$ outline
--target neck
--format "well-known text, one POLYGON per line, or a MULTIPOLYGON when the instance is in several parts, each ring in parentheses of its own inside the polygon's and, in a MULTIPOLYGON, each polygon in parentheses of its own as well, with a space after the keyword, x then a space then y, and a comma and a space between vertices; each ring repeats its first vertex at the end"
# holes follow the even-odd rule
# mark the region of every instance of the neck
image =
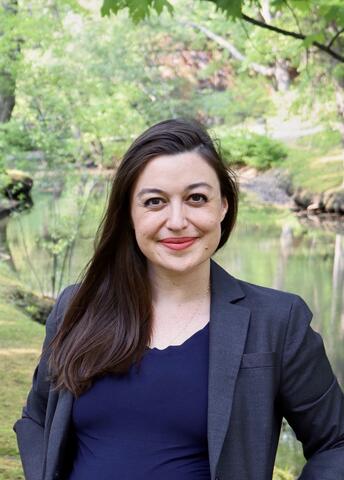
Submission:
POLYGON ((191 270, 184 272, 176 272, 157 267, 153 265, 149 265, 148 270, 149 277, 151 282, 153 299, 154 303, 190 303, 198 299, 203 296, 209 287, 210 277, 210 259, 208 259, 191 270))

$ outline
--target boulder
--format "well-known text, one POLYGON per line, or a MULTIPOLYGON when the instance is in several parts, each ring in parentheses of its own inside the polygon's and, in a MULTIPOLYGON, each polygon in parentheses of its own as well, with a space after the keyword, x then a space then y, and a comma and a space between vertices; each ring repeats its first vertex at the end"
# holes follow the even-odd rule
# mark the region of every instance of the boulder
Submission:
POLYGON ((326 211, 331 213, 344 214, 344 185, 339 187, 333 188, 325 192, 323 197, 324 205, 326 211))
POLYGON ((312 203, 307 207, 307 211, 313 213, 318 213, 324 210, 324 206, 323 195, 322 193, 320 194, 314 194, 312 199, 312 203))
POLYGON ((41 297, 31 292, 21 289, 18 286, 10 295, 12 301, 35 321, 42 324, 45 324, 47 318, 52 309, 54 304, 56 300, 49 297, 41 297))
POLYGON ((309 191, 301 187, 297 187, 292 197, 296 205, 306 209, 312 204, 314 203, 313 200, 313 194, 309 191))
POLYGON ((30 196, 30 192, 33 185, 33 179, 26 173, 22 171, 18 170, 6 170, 5 173, 9 177, 9 181, 6 185, 2 187, 2 191, 5 196, 11 200, 25 200, 30 196))

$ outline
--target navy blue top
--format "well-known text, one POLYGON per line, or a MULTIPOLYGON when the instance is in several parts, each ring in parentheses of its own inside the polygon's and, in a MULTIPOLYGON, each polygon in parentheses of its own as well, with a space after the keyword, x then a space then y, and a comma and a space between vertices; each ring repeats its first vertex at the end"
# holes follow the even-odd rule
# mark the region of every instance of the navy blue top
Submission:
POLYGON ((209 336, 209 321, 205 327, 195 333, 181 345, 168 347, 162 350, 156 348, 146 349, 139 370, 133 364, 127 375, 107 375, 96 380, 90 389, 73 402, 72 422, 77 438, 77 451, 70 480, 210 480, 210 472, 208 456, 207 428, 209 336))

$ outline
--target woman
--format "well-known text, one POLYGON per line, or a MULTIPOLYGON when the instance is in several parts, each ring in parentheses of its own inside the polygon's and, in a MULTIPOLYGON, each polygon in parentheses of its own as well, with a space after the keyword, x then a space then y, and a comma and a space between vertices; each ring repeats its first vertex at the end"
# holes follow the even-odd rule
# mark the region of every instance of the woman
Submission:
POLYGON ((107 210, 99 230, 94 255, 80 284, 69 287, 63 291, 47 321, 44 348, 22 416, 15 426, 26 479, 111 480, 264 480, 271 479, 282 419, 286 417, 302 444, 307 461, 300 478, 304 480, 344 480, 344 397, 327 359, 321 337, 310 328, 311 312, 301 298, 295 295, 250 284, 232 277, 210 258, 225 243, 235 225, 238 196, 233 174, 225 166, 209 135, 197 122, 179 119, 165 121, 153 126, 136 139, 124 156, 115 176, 107 210))

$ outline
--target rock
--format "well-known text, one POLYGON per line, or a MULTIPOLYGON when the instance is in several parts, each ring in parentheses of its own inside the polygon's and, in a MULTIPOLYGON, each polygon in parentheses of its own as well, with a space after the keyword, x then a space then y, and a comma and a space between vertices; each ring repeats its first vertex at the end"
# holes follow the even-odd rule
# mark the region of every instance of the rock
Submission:
POLYGON ((288 171, 285 170, 281 168, 274 168, 276 169, 271 169, 270 171, 276 182, 276 185, 281 189, 289 196, 293 195, 294 191, 294 188, 292 183, 292 179, 288 171))
POLYGON ((323 195, 322 193, 320 194, 314 194, 313 196, 312 203, 307 207, 307 211, 314 213, 316 213, 320 212, 324 210, 324 206, 323 195))
POLYGON ((53 307, 55 300, 51 298, 47 297, 40 297, 31 292, 23 290, 18 288, 10 294, 11 298, 17 306, 23 310, 35 321, 42 324, 45 324, 47 318, 53 307))
POLYGON ((0 198, 0 219, 7 217, 11 212, 19 207, 20 203, 19 201, 15 200, 10 200, 6 198, 2 198, 1 200, 0 198))
POLYGON ((25 200, 30 196, 30 192, 33 184, 33 179, 26 173, 19 170, 6 170, 5 174, 6 173, 10 180, 8 184, 3 187, 3 194, 11 200, 25 200))
POLYGON ((331 213, 344 214, 344 186, 340 186, 329 190, 325 192, 323 198, 324 206, 326 211, 331 213))
POLYGON ((316 213, 321 211, 321 208, 320 208, 318 203, 313 203, 307 207, 307 211, 309 212, 316 213))
POLYGON ((288 205, 290 202, 290 198, 286 191, 287 188, 290 184, 289 174, 281 169, 270 169, 261 174, 258 174, 251 169, 250 170, 246 169, 240 169, 239 179, 240 185, 244 191, 251 191, 255 193, 263 203, 274 203, 280 205, 288 205))
POLYGON ((313 194, 307 190, 301 187, 297 187, 293 195, 293 199, 296 204, 297 205, 305 209, 307 209, 310 205, 314 203, 313 200, 313 194))

